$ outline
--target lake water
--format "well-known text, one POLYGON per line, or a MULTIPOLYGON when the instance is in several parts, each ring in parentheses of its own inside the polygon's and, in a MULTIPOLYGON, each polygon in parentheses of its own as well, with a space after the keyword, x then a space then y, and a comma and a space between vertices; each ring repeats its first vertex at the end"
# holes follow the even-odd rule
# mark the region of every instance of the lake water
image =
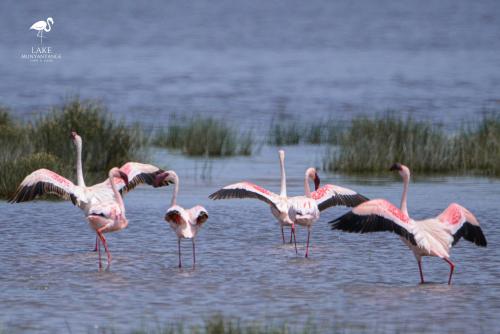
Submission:
POLYGON ((105 1, 95 5, 82 1, 68 5, 66 1, 8 1, 1 1, 2 25, 0 51, 1 64, 0 103, 12 107, 20 117, 29 117, 72 95, 102 99, 119 118, 156 125, 167 122, 167 116, 175 113, 213 115, 259 131, 262 124, 279 115, 288 119, 320 119, 347 120, 354 116, 392 109, 451 125, 464 119, 469 121, 486 109, 498 109, 500 78, 500 2, 495 0, 461 1, 450 0, 400 1, 264 1, 225 0, 215 2, 149 0, 147 6, 140 3, 124 4, 120 1, 105 1), (28 29, 32 23, 52 16, 55 22, 52 31, 45 34, 44 45, 52 46, 63 58, 50 64, 34 64, 20 58, 20 54, 28 52, 37 42, 36 33, 28 29))
MULTIPOLYGON (((8 331, 29 332, 97 332, 104 327, 122 331, 183 320, 188 324, 198 324, 210 315, 219 313, 250 321, 286 322, 299 327, 308 319, 321 326, 335 325, 355 332, 361 330, 464 333, 469 332, 497 332, 500 298, 499 233, 496 226, 499 213, 500 181, 483 178, 418 178, 411 184, 409 200, 410 213, 416 218, 435 216, 453 201, 463 204, 478 217, 488 241, 488 248, 479 248, 463 240, 451 251, 456 268, 452 286, 446 285, 449 266, 437 258, 425 258, 423 264, 428 284, 420 285, 417 265, 412 254, 396 235, 388 233, 361 235, 331 231, 327 222, 346 211, 342 208, 333 208, 324 212, 313 228, 310 259, 304 259, 306 232, 298 229, 299 253, 297 257, 292 245, 282 245, 280 231, 267 205, 255 200, 210 201, 207 196, 222 186, 245 178, 274 191, 279 190, 279 169, 275 149, 264 149, 254 157, 215 161, 207 168, 202 160, 184 158, 159 151, 160 164, 168 164, 178 172, 181 178, 179 202, 187 207, 202 203, 211 216, 197 239, 197 268, 192 271, 190 242, 183 242, 184 269, 177 268, 177 244, 175 235, 162 219, 173 189, 138 188, 125 197, 130 226, 124 231, 107 235, 114 261, 109 272, 98 272, 97 254, 92 252, 94 237, 78 209, 65 202, 34 202, 14 205, 1 202, 0 247, 0 322, 8 331)), ((400 180, 389 173, 385 176, 357 178, 322 173, 322 181, 350 187, 372 198, 381 196, 399 204, 402 187, 400 180)), ((289 194, 303 194, 302 176, 307 165, 315 165, 322 149, 307 147, 287 148, 287 171, 289 194)))
MULTIPOLYGON (((116 117, 149 125, 166 125, 169 115, 212 115, 265 135, 270 120, 277 118, 346 121, 359 114, 370 114, 392 109, 453 128, 463 121, 475 120, 484 110, 500 108, 500 3, 496 1, 408 1, 283 1, 153 1, 125 4, 120 1, 82 2, 8 0, 0 2, 0 104, 9 106, 19 118, 30 119, 71 95, 102 99, 116 117), (30 24, 53 16, 54 28, 43 41, 63 56, 61 60, 42 64, 31 63, 20 57, 38 43, 30 24)), ((409 199, 410 213, 417 219, 436 215, 454 200, 477 214, 490 245, 484 250, 462 240, 451 254, 457 266, 452 286, 446 285, 449 266, 439 259, 425 259, 423 265, 428 284, 419 285, 418 267, 411 253, 394 234, 352 235, 330 230, 327 222, 346 211, 336 207, 325 212, 313 228, 311 258, 303 259, 305 230, 299 230, 299 257, 290 245, 282 245, 279 229, 265 204, 250 200, 210 201, 206 196, 228 183, 247 179, 277 192, 280 185, 276 149, 264 146, 255 156, 215 160, 191 159, 161 150, 153 152, 154 163, 175 169, 181 177, 180 203, 186 206, 203 204, 211 216, 197 239, 197 269, 192 271, 190 242, 183 243, 185 269, 177 269, 176 237, 163 220, 172 189, 138 188, 125 198, 130 227, 108 237, 114 260, 110 272, 98 272, 93 235, 78 209, 64 202, 0 203, 0 327, 9 332, 98 332, 103 328, 122 330, 180 320, 192 325, 217 312, 245 320, 284 322, 299 326, 309 319, 322 327, 337 323, 341 328, 459 333, 474 332, 498 332, 500 308, 499 232, 495 229, 499 213, 500 183, 499 179, 456 177, 414 178, 409 199)), ((373 177, 352 177, 322 172, 322 180, 354 188, 369 197, 383 197, 399 204, 401 181, 392 175, 373 177)), ((287 147, 287 165, 289 194, 301 194, 305 167, 321 165, 323 147, 287 147)))

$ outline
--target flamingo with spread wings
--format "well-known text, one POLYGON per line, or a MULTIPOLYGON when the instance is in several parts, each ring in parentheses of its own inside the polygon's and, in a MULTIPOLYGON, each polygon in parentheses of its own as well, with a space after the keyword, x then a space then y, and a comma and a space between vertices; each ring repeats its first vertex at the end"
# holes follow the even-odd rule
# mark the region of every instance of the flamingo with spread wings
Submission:
POLYGON ((410 176, 410 169, 402 164, 396 163, 389 170, 398 171, 403 178, 404 188, 400 208, 383 199, 375 199, 362 203, 346 214, 330 222, 332 228, 349 232, 365 233, 383 231, 388 231, 398 234, 413 252, 418 264, 421 282, 424 283, 424 279, 421 262, 423 256, 435 256, 441 258, 450 265, 448 283, 450 285, 455 266, 450 259, 450 250, 462 237, 467 240, 479 246, 486 247, 487 241, 475 216, 465 208, 455 203, 450 204, 441 214, 434 218, 417 221, 410 218, 407 208, 407 195, 410 176))
POLYGON ((279 150, 279 155, 281 170, 281 189, 280 196, 254 184, 249 182, 242 182, 229 185, 210 195, 210 199, 243 198, 255 198, 263 201, 270 205, 272 213, 278 221, 281 228, 283 243, 285 242, 284 238, 283 227, 289 225, 292 229, 292 233, 295 240, 295 224, 305 226, 308 230, 308 234, 306 250, 306 258, 309 254, 309 243, 311 227, 319 218, 321 211, 332 206, 340 205, 353 206, 367 200, 367 198, 349 189, 336 186, 329 184, 319 188, 320 182, 319 176, 314 168, 310 168, 306 170, 304 182, 304 186, 305 196, 288 197, 286 189, 286 177, 284 163, 285 154, 283 150, 279 150), (314 182, 315 187, 315 191, 311 192, 309 184, 310 179, 314 182))
POLYGON ((191 239, 192 243, 193 261, 193 269, 196 263, 195 246, 195 239, 199 231, 208 218, 208 214, 206 209, 199 205, 189 209, 185 209, 177 204, 177 197, 179 189, 179 178, 175 171, 170 170, 156 176, 156 183, 160 185, 166 182, 174 183, 174 189, 170 205, 165 215, 165 220, 175 232, 178 238, 178 254, 179 260, 178 265, 180 269, 182 267, 181 254, 181 239, 191 239))

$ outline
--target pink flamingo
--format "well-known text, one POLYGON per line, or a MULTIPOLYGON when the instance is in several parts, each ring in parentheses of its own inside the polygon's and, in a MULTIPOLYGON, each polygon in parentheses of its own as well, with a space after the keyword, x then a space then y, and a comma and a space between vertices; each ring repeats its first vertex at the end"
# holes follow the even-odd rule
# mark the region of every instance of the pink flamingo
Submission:
POLYGON ((451 247, 457 243, 461 237, 480 246, 486 247, 487 242, 475 216, 465 208, 455 203, 450 204, 441 214, 434 218, 417 221, 410 218, 407 208, 407 194, 410 177, 410 169, 402 164, 397 163, 390 167, 391 171, 397 170, 403 179, 404 187, 400 209, 384 199, 376 199, 362 203, 346 214, 330 222, 332 229, 337 229, 349 232, 365 233, 383 231, 389 231, 398 234, 413 252, 418 264, 421 282, 424 283, 421 261, 423 256, 435 256, 441 258, 450 265, 448 283, 450 285, 455 266, 449 255, 451 247))
POLYGON ((179 177, 174 171, 170 170, 156 176, 156 183, 160 185, 166 182, 174 183, 174 189, 169 209, 167 211, 164 218, 175 232, 178 238, 178 246, 179 268, 182 268, 181 255, 181 239, 191 239, 192 243, 193 261, 193 269, 196 263, 195 248, 195 239, 197 234, 208 218, 208 214, 206 209, 199 205, 189 209, 185 209, 177 204, 177 197, 179 189, 179 177))
MULTIPOLYGON (((125 215, 125 209, 122 197, 118 191, 115 183, 123 181, 127 186, 128 182, 128 176, 118 168, 114 167, 109 171, 108 178, 113 194, 113 198, 92 206, 88 212, 87 219, 90 225, 95 231, 106 252, 108 261, 107 268, 109 268, 111 261, 111 256, 104 233, 108 233, 122 230, 128 226, 128 221, 125 215)), ((101 255, 98 241, 97 247, 99 254, 99 268, 102 268, 101 255)))
POLYGON ((229 185, 210 195, 209 198, 216 200, 218 199, 237 198, 255 198, 265 202, 270 205, 272 214, 278 221, 281 228, 283 243, 285 243, 283 227, 288 225, 292 228, 291 232, 295 238, 295 223, 299 224, 308 228, 308 240, 307 244, 306 257, 308 257, 308 252, 310 235, 310 231, 313 224, 319 217, 319 211, 322 211, 329 207, 339 205, 354 206, 366 200, 365 197, 349 189, 329 184, 319 188, 320 182, 319 176, 314 168, 307 169, 305 175, 304 184, 305 196, 288 197, 286 190, 286 177, 284 163, 285 154, 283 150, 279 150, 279 155, 281 170, 281 187, 280 196, 252 183, 248 182, 242 182, 229 185), (309 183, 311 179, 315 185, 315 191, 311 193, 309 183))

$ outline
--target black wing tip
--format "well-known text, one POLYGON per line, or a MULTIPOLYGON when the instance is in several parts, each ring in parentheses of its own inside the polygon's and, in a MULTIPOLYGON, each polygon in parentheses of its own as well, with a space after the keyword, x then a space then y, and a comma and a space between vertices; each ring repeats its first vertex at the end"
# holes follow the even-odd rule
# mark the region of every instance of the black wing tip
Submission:
POLYGON ((454 240, 452 245, 455 245, 462 237, 466 240, 471 242, 480 247, 487 247, 487 241, 483 232, 480 226, 474 225, 468 222, 466 222, 454 235, 454 240))

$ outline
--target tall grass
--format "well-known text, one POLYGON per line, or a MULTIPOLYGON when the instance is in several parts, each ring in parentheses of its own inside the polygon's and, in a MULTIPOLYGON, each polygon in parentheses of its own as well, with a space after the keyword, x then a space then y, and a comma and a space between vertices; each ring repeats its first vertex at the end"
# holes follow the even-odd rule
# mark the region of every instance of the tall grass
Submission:
POLYGON ((127 161, 146 158, 145 141, 138 127, 127 127, 124 123, 113 120, 105 108, 95 101, 75 99, 54 108, 47 114, 30 123, 24 123, 12 119, 7 109, 0 109, 0 198, 7 198, 15 191, 17 186, 26 175, 39 168, 48 168, 69 178, 74 180, 76 155, 74 147, 70 139, 70 131, 75 130, 84 138, 83 149, 84 172, 87 183, 93 183, 97 180, 105 178, 109 169, 114 166, 118 166, 127 161))
POLYGON ((289 120, 283 120, 280 122, 272 122, 267 135, 267 143, 274 146, 293 145, 297 145, 302 143, 309 144, 337 144, 343 132, 341 127, 335 122, 331 120, 327 120, 315 122, 301 122, 289 120))
POLYGON ((240 134, 223 121, 208 117, 197 116, 190 119, 182 118, 171 118, 167 126, 157 132, 153 140, 153 144, 157 146, 175 149, 179 149, 185 154, 192 156, 200 156, 221 157, 239 155, 251 155, 254 142, 252 133, 248 132, 240 134))
POLYGON ((330 148, 324 159, 324 166, 326 170, 352 173, 383 172, 394 162, 399 162, 409 165, 413 171, 427 173, 442 173, 500 175, 500 117, 493 115, 486 116, 476 124, 462 127, 453 133, 449 133, 440 127, 410 118, 402 118, 391 114, 381 117, 371 118, 363 117, 354 119, 346 131, 341 137, 338 146, 330 148))

